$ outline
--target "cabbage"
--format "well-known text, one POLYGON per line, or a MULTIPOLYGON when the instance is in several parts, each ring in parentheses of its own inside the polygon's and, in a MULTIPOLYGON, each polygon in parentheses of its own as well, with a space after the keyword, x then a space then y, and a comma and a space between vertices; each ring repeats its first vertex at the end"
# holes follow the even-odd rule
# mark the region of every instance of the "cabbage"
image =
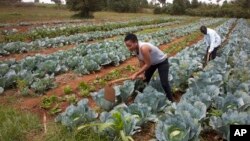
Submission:
POLYGON ((55 120, 57 122, 59 122, 66 126, 70 128, 73 128, 78 126, 82 124, 82 123, 86 123, 95 120, 98 116, 98 114, 91 109, 88 105, 88 99, 83 99, 79 101, 75 107, 75 105, 71 105, 68 107, 67 107, 66 111, 58 115, 55 120))

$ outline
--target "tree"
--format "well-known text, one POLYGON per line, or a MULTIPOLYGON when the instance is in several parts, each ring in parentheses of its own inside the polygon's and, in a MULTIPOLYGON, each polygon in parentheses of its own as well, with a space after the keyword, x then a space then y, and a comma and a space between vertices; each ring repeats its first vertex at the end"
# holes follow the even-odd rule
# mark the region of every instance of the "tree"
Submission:
POLYGON ((199 4, 198 0, 192 0, 191 5, 192 8, 196 8, 200 5, 199 4))
POLYGON ((140 0, 140 6, 144 7, 148 7, 149 4, 147 0, 140 0))
POLYGON ((161 4, 163 7, 166 3, 166 0, 158 0, 161 4))
POLYGON ((191 4, 189 0, 182 0, 184 1, 185 9, 190 8, 191 8, 191 4))
POLYGON ((148 5, 145 5, 145 6, 141 4, 145 4, 145 0, 109 0, 109 4, 108 5, 109 9, 117 12, 135 12, 139 11, 141 7, 144 7, 148 5))
POLYGON ((63 3, 62 2, 61 0, 50 0, 52 1, 59 6, 63 3))
POLYGON ((228 4, 227 0, 225 0, 222 5, 222 7, 226 7, 228 4))
POLYGON ((238 5, 242 7, 243 8, 250 8, 250 0, 235 0, 234 2, 238 5))
POLYGON ((174 0, 173 3, 173 14, 179 14, 177 15, 184 14, 185 14, 185 5, 183 0, 174 0))
POLYGON ((93 14, 92 13, 100 8, 99 1, 97 0, 67 0, 66 3, 69 8, 73 11, 79 11, 79 14, 77 14, 81 17, 88 18, 93 18, 93 14))

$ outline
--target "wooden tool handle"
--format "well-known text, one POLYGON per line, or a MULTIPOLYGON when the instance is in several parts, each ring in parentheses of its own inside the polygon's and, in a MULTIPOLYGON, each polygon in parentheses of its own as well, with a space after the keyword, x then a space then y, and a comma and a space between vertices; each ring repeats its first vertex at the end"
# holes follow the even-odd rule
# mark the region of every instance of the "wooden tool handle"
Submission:
POLYGON ((115 83, 127 80, 130 80, 130 78, 128 77, 124 78, 122 78, 114 80, 108 83, 111 85, 115 83))
MULTIPOLYGON (((110 85, 108 86, 115 84, 115 83, 127 80, 131 80, 131 78, 129 77, 124 77, 126 78, 122 78, 114 80, 108 83, 110 85)), ((144 79, 144 77, 141 77, 139 76, 135 79, 144 79)))

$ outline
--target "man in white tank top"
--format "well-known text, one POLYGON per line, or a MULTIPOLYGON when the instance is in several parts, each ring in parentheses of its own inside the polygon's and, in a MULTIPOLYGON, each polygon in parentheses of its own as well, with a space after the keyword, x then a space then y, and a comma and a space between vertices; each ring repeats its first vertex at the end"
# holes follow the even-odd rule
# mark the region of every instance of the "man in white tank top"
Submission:
POLYGON ((159 48, 151 44, 152 43, 142 42, 138 41, 137 36, 134 34, 129 34, 125 37, 124 41, 128 49, 132 52, 136 52, 138 60, 139 60, 140 64, 140 70, 132 75, 131 78, 133 80, 139 76, 144 74, 146 78, 145 81, 148 83, 150 80, 156 69, 158 69, 159 74, 161 83, 164 90, 168 99, 173 102, 173 98, 171 90, 168 79, 169 65, 167 57, 159 48))

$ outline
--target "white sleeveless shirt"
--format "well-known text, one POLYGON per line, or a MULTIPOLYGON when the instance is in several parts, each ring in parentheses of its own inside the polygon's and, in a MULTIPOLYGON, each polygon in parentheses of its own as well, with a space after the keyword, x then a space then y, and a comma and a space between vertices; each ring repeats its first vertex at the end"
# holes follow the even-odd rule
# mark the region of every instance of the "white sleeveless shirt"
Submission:
POLYGON ((140 41, 138 42, 139 46, 139 54, 137 54, 138 59, 142 61, 144 61, 144 58, 141 52, 141 48, 146 45, 146 46, 150 47, 151 51, 150 53, 151 65, 155 65, 160 63, 166 60, 167 56, 167 55, 162 52, 159 48, 155 46, 150 43, 144 42, 140 42, 140 41))

